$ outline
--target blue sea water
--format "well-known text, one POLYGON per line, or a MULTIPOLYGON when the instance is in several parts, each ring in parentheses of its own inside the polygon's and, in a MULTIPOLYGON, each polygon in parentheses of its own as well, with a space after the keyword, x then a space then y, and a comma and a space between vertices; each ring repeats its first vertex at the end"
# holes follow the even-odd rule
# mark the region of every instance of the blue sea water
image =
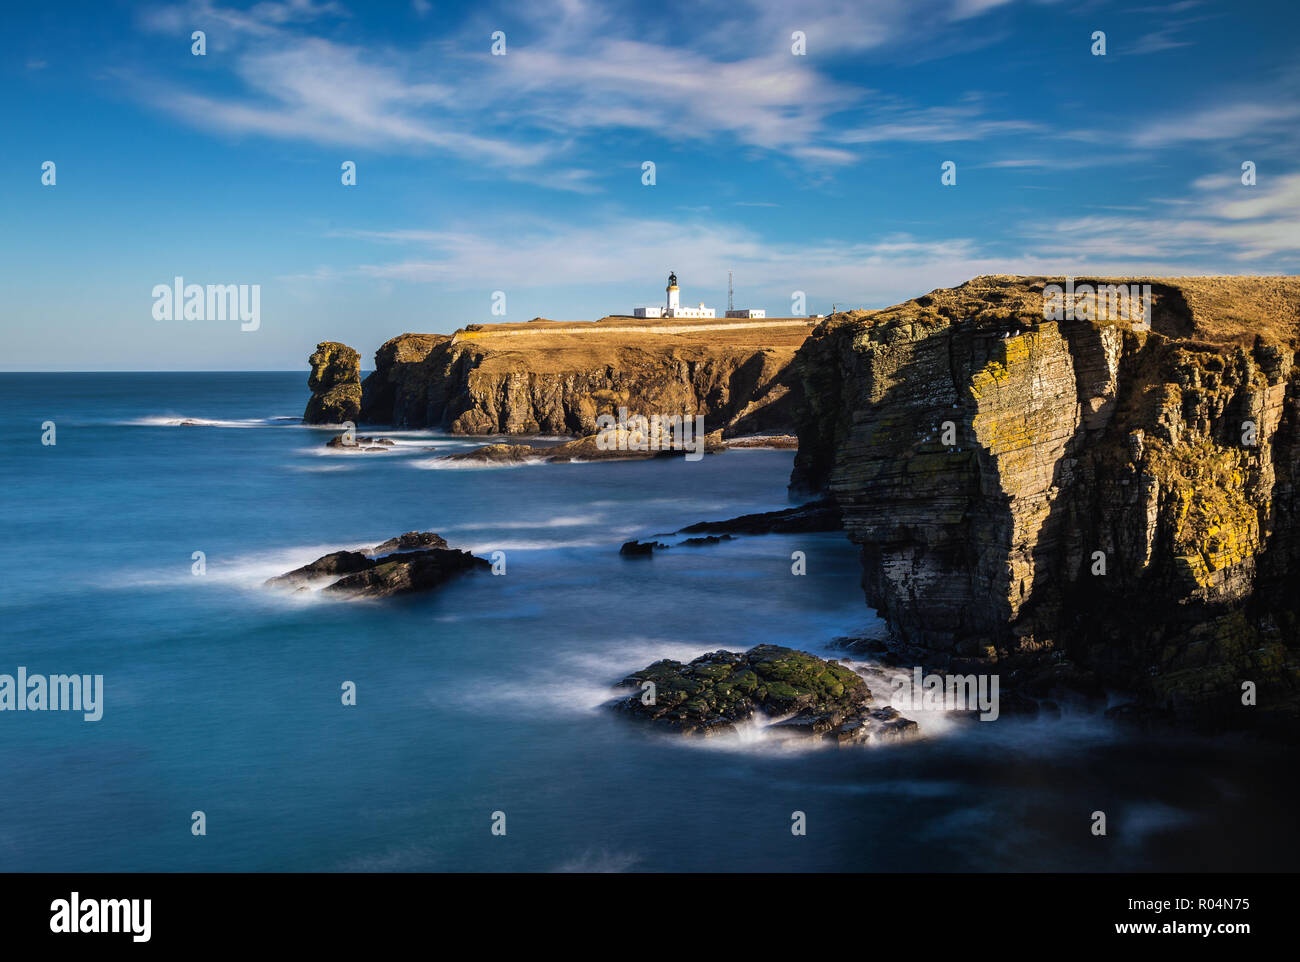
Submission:
POLYGON ((307 396, 303 373, 0 374, 0 534, 0 672, 103 674, 106 695, 100 722, 61 712, 0 712, 0 870, 362 870, 796 871, 1293 869, 1300 842, 1291 809, 1293 763, 1277 748, 1232 738, 1138 736, 1078 709, 1057 720, 977 722, 925 719, 920 741, 845 749, 795 748, 753 732, 699 742, 645 732, 602 708, 613 681, 655 660, 772 642, 830 655, 833 637, 880 627, 859 591, 857 551, 838 534, 756 536, 633 562, 619 557, 620 543, 701 521, 783 507, 792 451, 732 451, 691 464, 681 460, 451 470, 434 459, 477 442, 428 432, 381 432, 401 442, 391 454, 328 451, 329 431, 296 423, 307 396), (374 602, 307 599, 266 590, 261 581, 340 547, 370 546, 408 529, 433 530, 475 553, 506 552, 506 575, 465 577, 432 594, 374 602), (808 575, 790 574, 794 550, 807 553, 808 575), (1092 835, 1092 812, 1107 812, 1108 835, 1092 835), (341 705, 342 682, 357 684, 357 706, 341 705), (805 812, 807 835, 791 834, 792 812, 805 812), (194 811, 206 814, 206 836, 190 833, 194 811), (55 422, 58 443, 42 445, 43 422, 55 422), (506 835, 492 835, 493 812, 505 812, 506 835), (206 574, 192 574, 195 551, 206 555, 206 574))

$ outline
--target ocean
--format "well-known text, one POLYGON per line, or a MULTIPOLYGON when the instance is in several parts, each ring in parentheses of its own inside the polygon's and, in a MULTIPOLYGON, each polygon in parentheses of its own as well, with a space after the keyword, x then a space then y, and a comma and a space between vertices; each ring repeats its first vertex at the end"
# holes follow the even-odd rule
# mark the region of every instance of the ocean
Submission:
POLYGON ((1238 738, 1136 734, 1076 705, 1058 719, 974 721, 926 713, 919 740, 849 748, 790 745, 754 726, 732 737, 698 741, 647 731, 603 708, 619 678, 654 661, 775 642, 834 658, 833 638, 882 629, 860 592, 857 550, 840 534, 764 535, 624 560, 621 542, 785 505, 793 451, 735 450, 692 463, 680 458, 635 462, 452 468, 436 459, 482 442, 431 431, 370 431, 398 442, 390 453, 358 454, 324 447, 335 431, 297 423, 308 396, 305 373, 0 374, 0 532, 0 673, 103 675, 102 719, 58 711, 0 711, 0 868, 9 871, 1095 871, 1291 869, 1300 847, 1291 801, 1295 768, 1281 748, 1238 738), (504 551, 506 574, 464 576, 433 593, 378 601, 332 600, 268 591, 262 581, 336 549, 375 545, 406 530, 431 530, 480 555, 504 551), (806 552, 807 575, 791 574, 793 551, 806 552), (342 705, 341 685, 355 683, 357 705, 342 705), (1092 834, 1096 811, 1106 812, 1107 835, 1092 834), (804 812, 806 835, 791 833, 793 812, 804 812), (207 834, 193 834, 194 813, 202 812, 207 834), (41 444, 52 421, 56 444, 41 444))

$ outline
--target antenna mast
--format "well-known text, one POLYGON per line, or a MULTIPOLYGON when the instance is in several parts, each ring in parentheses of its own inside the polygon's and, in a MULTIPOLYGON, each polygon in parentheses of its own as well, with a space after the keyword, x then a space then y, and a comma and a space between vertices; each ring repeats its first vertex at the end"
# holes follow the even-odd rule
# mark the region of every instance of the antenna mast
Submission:
POLYGON ((732 279, 733 272, 729 270, 728 273, 728 311, 734 311, 734 291, 732 279))

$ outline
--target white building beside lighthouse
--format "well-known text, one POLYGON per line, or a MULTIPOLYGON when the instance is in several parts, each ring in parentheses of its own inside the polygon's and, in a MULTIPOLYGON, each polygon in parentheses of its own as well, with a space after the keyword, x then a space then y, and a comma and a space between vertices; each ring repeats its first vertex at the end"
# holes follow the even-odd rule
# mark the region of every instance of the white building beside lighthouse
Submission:
POLYGON ((666 293, 666 307, 639 307, 634 309, 634 316, 641 318, 716 318, 716 309, 705 307, 702 302, 696 307, 680 307, 680 293, 675 272, 670 272, 666 293))

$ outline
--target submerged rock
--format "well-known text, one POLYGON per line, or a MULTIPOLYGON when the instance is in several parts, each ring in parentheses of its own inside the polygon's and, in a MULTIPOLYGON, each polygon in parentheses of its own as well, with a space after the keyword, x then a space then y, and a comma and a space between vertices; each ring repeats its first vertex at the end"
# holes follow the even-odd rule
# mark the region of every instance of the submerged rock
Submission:
POLYGON ((777 645, 761 645, 742 653, 720 650, 686 663, 664 659, 626 677, 618 687, 634 690, 613 704, 623 714, 689 735, 709 735, 733 732, 736 725, 760 716, 781 718, 766 729, 774 735, 825 739, 840 743, 875 741, 916 733, 917 725, 891 708, 872 709, 873 697, 865 681, 849 667, 803 652, 777 645), (646 683, 653 683, 653 700, 650 704, 646 683))
MULTIPOLYGON (((593 435, 553 445, 537 445, 522 443, 493 443, 469 451, 445 456, 444 461, 477 461, 493 463, 516 463, 532 461, 551 463, 566 463, 580 461, 615 460, 642 460, 660 457, 681 457, 686 453, 683 448, 656 450, 639 450, 629 445, 618 447, 618 436, 598 443, 598 435, 593 435)), ((703 439, 702 452, 710 454, 726 450, 726 444, 716 437, 710 436, 703 439)))
MULTIPOLYGON (((677 546, 702 547, 733 540, 733 534, 750 534, 820 532, 841 530, 842 524, 840 510, 831 499, 827 498, 783 510, 745 515, 730 520, 695 523, 679 530, 676 534, 696 534, 701 536, 687 538, 678 542, 677 546)), ((666 549, 672 545, 651 541, 644 542, 630 541, 621 545, 620 554, 624 556, 641 557, 650 556, 654 550, 666 549)))
POLYGON ((385 451, 394 446, 395 442, 388 438, 377 438, 369 436, 354 436, 350 441, 347 434, 341 434, 335 436, 326 442, 326 447, 360 451, 385 451))
POLYGON ((696 523, 681 529, 678 533, 687 534, 720 533, 751 534, 819 532, 839 531, 843 528, 840 510, 832 499, 826 498, 782 510, 745 515, 729 520, 696 523))
POLYGON ((549 453, 549 448, 520 443, 496 443, 482 446, 468 451, 443 456, 440 460, 459 462, 467 461, 491 463, 521 463, 531 461, 545 460, 549 453))
POLYGON ((627 557, 650 557, 655 550, 669 549, 670 545, 654 541, 641 542, 633 540, 624 543, 620 549, 620 555, 627 557))
MULTIPOLYGON (((651 557, 655 551, 666 550, 675 546, 654 540, 642 541, 633 540, 623 543, 620 549, 620 555, 627 557, 651 557)), ((712 535, 685 539, 677 543, 677 546, 698 547, 716 544, 733 539, 730 534, 718 536, 712 535)))
POLYGON ((711 535, 688 538, 678 543, 678 546, 687 546, 694 547, 712 545, 727 541, 733 540, 733 536, 729 534, 711 535))

